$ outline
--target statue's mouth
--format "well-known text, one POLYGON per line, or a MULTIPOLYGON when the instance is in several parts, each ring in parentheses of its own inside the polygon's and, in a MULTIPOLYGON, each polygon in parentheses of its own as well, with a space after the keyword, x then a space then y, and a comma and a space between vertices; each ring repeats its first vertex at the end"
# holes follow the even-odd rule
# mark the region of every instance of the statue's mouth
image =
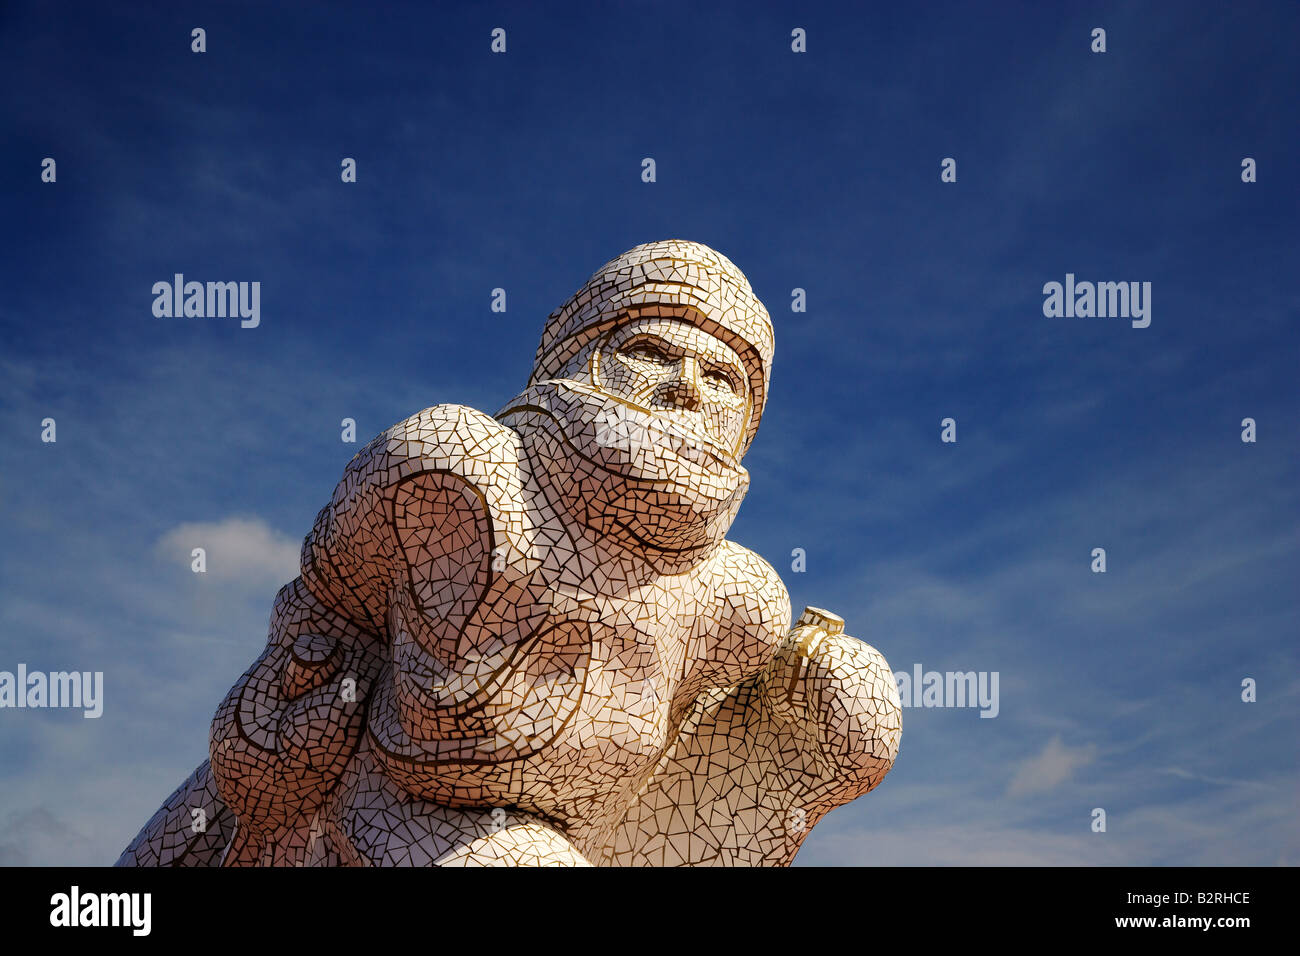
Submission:
POLYGON ((629 461, 640 459, 658 460, 679 459, 699 467, 727 471, 736 469, 739 464, 730 450, 706 431, 702 414, 685 410, 650 408, 632 402, 582 382, 563 382, 563 387, 577 395, 584 406, 594 412, 594 437, 596 445, 611 452, 610 458, 624 457, 629 461))
POLYGON ((550 380, 530 386, 513 404, 497 414, 499 419, 533 404, 554 420, 574 451, 600 469, 636 479, 670 483, 710 497, 727 497, 737 484, 747 484, 747 474, 730 450, 701 429, 702 418, 687 411, 646 408, 583 382, 568 380, 550 380), (718 494, 723 485, 729 490, 718 494))
POLYGON ((607 533, 628 534, 642 546, 664 552, 688 553, 722 539, 749 486, 749 474, 728 452, 681 421, 628 403, 587 384, 568 380, 548 380, 532 384, 495 417, 528 435, 533 455, 547 481, 585 522, 607 533))

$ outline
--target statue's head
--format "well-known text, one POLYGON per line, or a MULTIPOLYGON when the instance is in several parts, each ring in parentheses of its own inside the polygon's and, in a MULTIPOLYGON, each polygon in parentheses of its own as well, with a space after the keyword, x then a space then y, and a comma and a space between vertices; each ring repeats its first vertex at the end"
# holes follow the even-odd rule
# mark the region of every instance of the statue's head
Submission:
POLYGON ((757 431, 768 388, 773 351, 773 332, 770 317, 743 274, 727 257, 704 245, 682 239, 641 244, 605 264, 547 320, 529 384, 554 379, 584 382, 633 408, 676 422, 739 463, 757 431))
POLYGON ((556 472, 569 508, 604 533, 633 539, 637 545, 683 555, 722 540, 748 487, 748 475, 740 463, 757 430, 767 393, 773 352, 773 332, 769 314, 737 267, 723 255, 697 242, 670 240, 639 245, 608 262, 547 319, 527 391, 501 415, 526 432, 540 426, 559 444, 540 456, 546 469, 556 472))

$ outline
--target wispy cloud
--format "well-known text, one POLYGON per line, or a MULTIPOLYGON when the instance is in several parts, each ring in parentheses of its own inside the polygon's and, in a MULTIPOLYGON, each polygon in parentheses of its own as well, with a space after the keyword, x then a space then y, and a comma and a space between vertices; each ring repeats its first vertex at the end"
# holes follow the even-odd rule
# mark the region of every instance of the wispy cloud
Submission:
POLYGON ((1196 773, 1177 767, 1162 768, 1159 772, 1169 774, 1185 780, 1200 782, 1216 786, 1233 787, 1242 787, 1250 789, 1270 790, 1274 789, 1271 785, 1256 780, 1215 777, 1196 773))
POLYGON ((1007 796, 1018 797, 1049 791, 1072 777, 1076 771, 1091 764, 1096 758, 1097 748, 1094 743, 1072 748, 1065 745, 1059 735, 1053 737, 1041 752, 1023 762, 1016 771, 1007 788, 1007 796))

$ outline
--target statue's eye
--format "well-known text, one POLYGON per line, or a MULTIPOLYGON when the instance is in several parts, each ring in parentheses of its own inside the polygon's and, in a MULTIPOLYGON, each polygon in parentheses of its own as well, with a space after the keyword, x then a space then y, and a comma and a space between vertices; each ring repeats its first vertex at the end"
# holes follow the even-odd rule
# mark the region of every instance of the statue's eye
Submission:
POLYGON ((723 369, 717 368, 708 368, 701 371, 701 378, 711 387, 734 393, 738 392, 738 385, 733 376, 723 369))
POLYGON ((651 343, 641 342, 633 345, 623 350, 624 355, 637 360, 663 364, 670 361, 668 355, 661 349, 651 343))

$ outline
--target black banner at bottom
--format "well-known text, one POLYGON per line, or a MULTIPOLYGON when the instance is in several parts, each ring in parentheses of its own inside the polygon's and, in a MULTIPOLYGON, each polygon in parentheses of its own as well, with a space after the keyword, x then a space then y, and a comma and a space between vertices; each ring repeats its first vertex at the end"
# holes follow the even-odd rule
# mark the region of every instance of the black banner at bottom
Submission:
POLYGON ((130 945, 147 940, 214 946, 225 942, 338 948, 353 940, 372 947, 447 946, 486 951, 508 944, 610 948, 734 944, 753 936, 768 946, 789 933, 806 946, 843 947, 842 937, 868 947, 895 940, 900 944, 1032 942, 1131 937, 1137 945, 1198 939, 1220 945, 1237 945, 1259 930, 1282 931, 1294 876, 1289 869, 1191 868, 943 868, 794 868, 782 870, 250 870, 43 868, 9 869, 0 910, 6 931, 130 945))

